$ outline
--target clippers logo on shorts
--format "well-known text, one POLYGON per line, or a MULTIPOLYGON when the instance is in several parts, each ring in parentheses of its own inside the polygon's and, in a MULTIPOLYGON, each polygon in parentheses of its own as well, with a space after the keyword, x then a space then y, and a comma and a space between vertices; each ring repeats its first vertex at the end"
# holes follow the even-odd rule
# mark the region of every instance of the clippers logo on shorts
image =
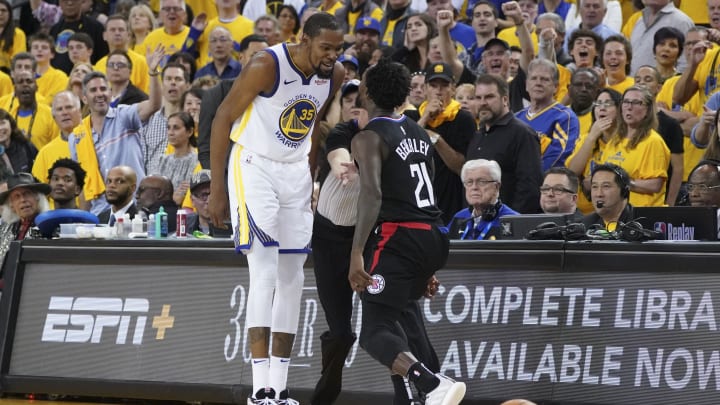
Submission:
MULTIPOLYGON (((83 297, 51 296, 41 338, 41 342, 76 343, 100 343, 104 339, 114 338, 115 344, 121 345, 129 343, 128 338, 135 345, 142 345, 149 309, 149 300, 142 298, 97 297, 83 297)), ((173 327, 174 318, 169 315, 171 305, 164 305, 160 315, 153 317, 152 327, 157 329, 156 340, 164 339, 165 330, 173 327)))
POLYGON ((384 290, 385 286, 385 281, 383 276, 378 274, 374 275, 372 275, 372 283, 371 285, 367 287, 367 291, 371 294, 378 294, 382 292, 384 290))
POLYGON ((316 109, 315 105, 312 101, 305 99, 301 99, 295 101, 287 107, 280 115, 279 123, 280 133, 285 139, 279 138, 284 143, 289 146, 296 144, 299 146, 299 142, 303 140, 308 134, 313 124, 316 114, 316 109))

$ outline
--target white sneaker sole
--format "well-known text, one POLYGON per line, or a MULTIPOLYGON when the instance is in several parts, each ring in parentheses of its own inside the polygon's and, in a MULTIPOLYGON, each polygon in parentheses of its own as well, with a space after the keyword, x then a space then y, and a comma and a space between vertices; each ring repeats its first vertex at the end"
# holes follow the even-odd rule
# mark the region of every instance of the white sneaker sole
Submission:
POLYGON ((461 402, 465 395, 466 391, 466 384, 462 382, 454 382, 447 392, 443 400, 442 405, 457 405, 461 402))

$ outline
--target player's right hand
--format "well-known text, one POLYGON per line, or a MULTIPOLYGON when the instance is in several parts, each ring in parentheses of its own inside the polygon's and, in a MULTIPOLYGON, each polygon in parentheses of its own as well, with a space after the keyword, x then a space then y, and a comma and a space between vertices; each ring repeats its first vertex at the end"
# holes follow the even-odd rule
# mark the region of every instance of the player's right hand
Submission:
POLYGON ((224 225, 224 221, 230 217, 229 212, 229 202, 227 192, 216 192, 211 189, 211 193, 209 197, 208 206, 211 221, 214 227, 226 229, 228 228, 224 225))

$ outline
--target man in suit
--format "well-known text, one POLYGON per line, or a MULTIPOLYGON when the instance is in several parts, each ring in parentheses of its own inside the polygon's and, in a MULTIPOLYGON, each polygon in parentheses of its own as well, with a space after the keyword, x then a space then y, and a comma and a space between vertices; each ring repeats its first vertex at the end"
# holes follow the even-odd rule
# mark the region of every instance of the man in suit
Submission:
POLYGON ((100 213, 98 217, 101 224, 114 224, 117 217, 121 217, 126 213, 130 215, 131 219, 136 215, 138 211, 133 197, 135 193, 137 182, 137 176, 135 171, 129 166, 118 166, 111 168, 106 177, 106 188, 105 195, 110 208, 100 213))

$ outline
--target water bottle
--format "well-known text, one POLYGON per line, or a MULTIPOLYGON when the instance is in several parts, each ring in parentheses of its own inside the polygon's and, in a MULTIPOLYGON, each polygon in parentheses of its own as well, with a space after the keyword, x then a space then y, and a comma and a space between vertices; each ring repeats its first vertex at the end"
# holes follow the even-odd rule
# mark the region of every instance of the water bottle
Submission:
POLYGON ((167 214, 162 206, 161 206, 158 212, 155 217, 155 230, 156 238, 167 238, 168 234, 168 221, 167 214))
POLYGON ((156 225, 155 216, 154 214, 150 214, 148 219, 147 226, 147 230, 148 238, 156 238, 156 225))
POLYGON ((124 237, 124 228, 125 230, 124 221, 124 217, 120 216, 116 218, 116 221, 114 225, 116 238, 121 239, 124 237))
POLYGON ((142 233, 143 231, 143 220, 141 216, 139 215, 135 215, 134 219, 132 221, 132 232, 138 234, 142 233))

